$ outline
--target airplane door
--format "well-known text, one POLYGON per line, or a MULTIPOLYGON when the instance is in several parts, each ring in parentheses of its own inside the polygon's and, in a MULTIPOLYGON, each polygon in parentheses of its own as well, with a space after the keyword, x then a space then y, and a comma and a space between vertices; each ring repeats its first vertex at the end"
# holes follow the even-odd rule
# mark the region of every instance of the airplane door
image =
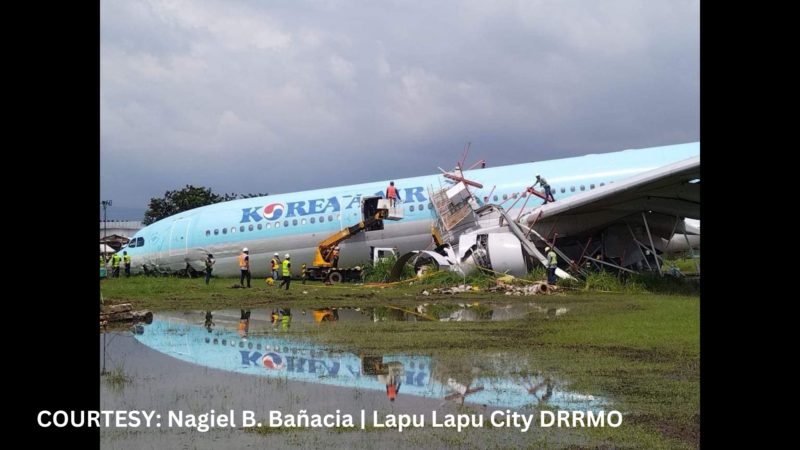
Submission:
POLYGON ((188 243, 188 232, 191 219, 179 219, 173 223, 170 231, 169 242, 169 256, 184 255, 187 253, 188 243))

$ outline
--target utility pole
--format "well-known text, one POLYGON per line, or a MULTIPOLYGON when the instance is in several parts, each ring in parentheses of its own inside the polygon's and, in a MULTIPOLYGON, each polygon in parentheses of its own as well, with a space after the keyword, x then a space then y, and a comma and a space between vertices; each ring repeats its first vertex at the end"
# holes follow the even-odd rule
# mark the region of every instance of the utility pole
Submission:
MULTIPOLYGON (((111 206, 112 206, 112 200, 102 200, 101 204, 103 208, 104 216, 104 245, 108 245, 107 244, 105 240, 107 237, 107 208, 111 206)), ((107 255, 105 251, 105 246, 104 248, 104 260, 107 256, 107 255)))

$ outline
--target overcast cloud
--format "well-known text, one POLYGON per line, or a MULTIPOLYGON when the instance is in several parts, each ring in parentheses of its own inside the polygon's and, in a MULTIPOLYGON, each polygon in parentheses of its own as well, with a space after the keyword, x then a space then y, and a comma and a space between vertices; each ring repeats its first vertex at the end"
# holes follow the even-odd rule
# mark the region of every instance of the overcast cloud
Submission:
POLYGON ((150 198, 189 184, 211 187, 216 192, 285 192, 435 173, 437 166, 452 167, 468 141, 473 142, 468 160, 483 158, 492 166, 699 140, 699 1, 677 0, 652 2, 639 0, 461 1, 311 1, 101 0, 101 198, 114 200, 108 217, 140 219, 150 198))

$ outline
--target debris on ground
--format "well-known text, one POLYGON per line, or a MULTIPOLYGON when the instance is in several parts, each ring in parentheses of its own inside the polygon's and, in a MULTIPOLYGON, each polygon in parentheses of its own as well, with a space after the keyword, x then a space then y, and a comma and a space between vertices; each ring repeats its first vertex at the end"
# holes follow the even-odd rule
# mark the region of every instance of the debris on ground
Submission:
POLYGON ((99 318, 101 327, 108 326, 109 323, 114 322, 134 322, 143 321, 148 324, 152 322, 153 318, 152 312, 148 310, 134 311, 131 303, 124 303, 122 304, 102 306, 99 318))

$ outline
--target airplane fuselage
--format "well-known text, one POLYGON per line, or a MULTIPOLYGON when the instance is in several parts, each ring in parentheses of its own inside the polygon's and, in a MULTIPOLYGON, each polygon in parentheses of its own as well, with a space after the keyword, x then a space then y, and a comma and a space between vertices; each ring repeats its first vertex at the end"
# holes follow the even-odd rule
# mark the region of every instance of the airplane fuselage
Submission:
MULTIPOLYGON (((295 275, 303 263, 311 266, 317 244, 332 233, 362 220, 361 199, 383 195, 390 180, 243 199, 209 205, 180 213, 158 221, 138 231, 125 249, 132 257, 132 270, 139 273, 144 265, 170 271, 185 269, 188 265, 202 271, 205 254, 212 253, 216 260, 214 275, 231 276, 239 275, 238 257, 244 247, 249 247, 252 274, 256 277, 268 275, 271 255, 290 253, 295 275)), ((623 151, 465 171, 464 177, 483 183, 483 189, 471 188, 471 193, 484 202, 500 204, 516 216, 523 207, 526 212, 542 203, 538 197, 519 195, 535 182, 535 174, 541 174, 549 183, 556 200, 584 192, 677 161, 698 155, 700 143, 694 143, 623 151)), ((429 193, 449 185, 440 174, 393 180, 398 189, 405 217, 398 221, 386 221, 382 230, 364 232, 340 244, 340 266, 351 266, 369 261, 372 256, 371 248, 380 247, 396 248, 399 254, 432 247, 431 226, 435 217, 429 193)))

